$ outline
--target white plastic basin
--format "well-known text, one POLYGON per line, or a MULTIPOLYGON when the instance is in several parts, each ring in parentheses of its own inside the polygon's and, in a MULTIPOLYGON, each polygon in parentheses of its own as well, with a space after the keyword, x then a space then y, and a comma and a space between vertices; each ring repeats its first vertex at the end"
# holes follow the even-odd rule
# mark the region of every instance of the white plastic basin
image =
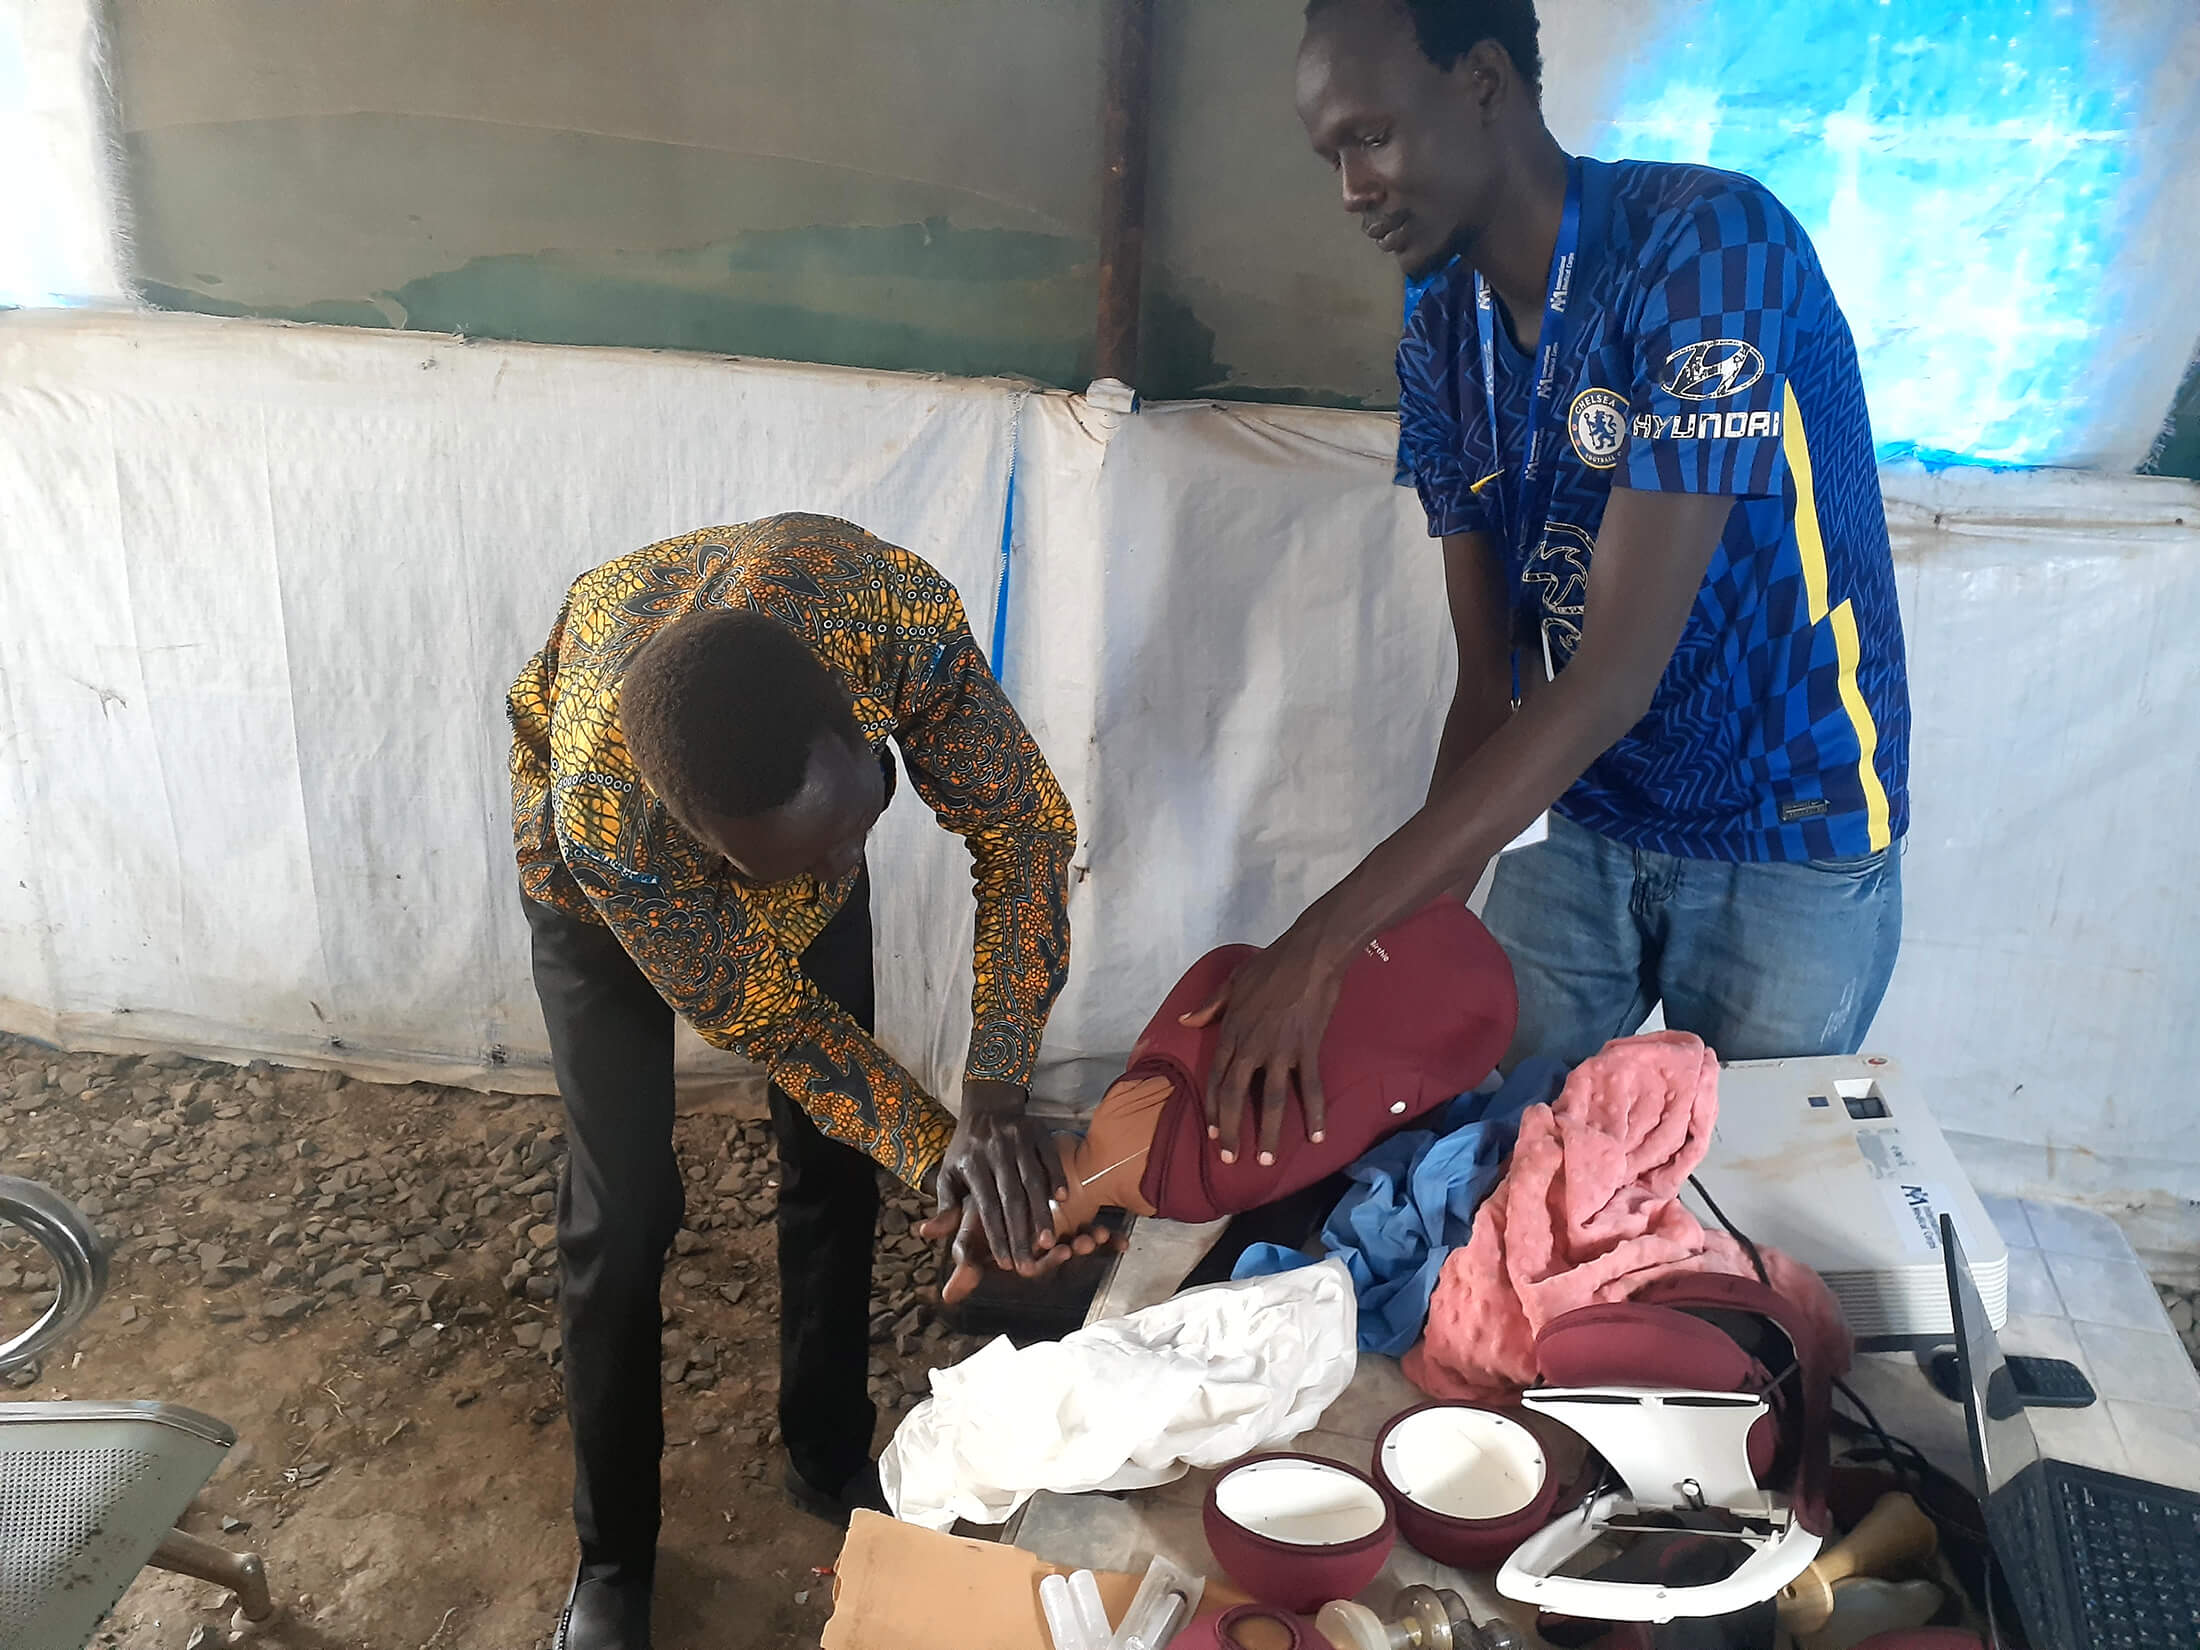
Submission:
POLYGON ((1328 1547, 1359 1541, 1374 1535, 1384 1526, 1386 1511, 1377 1489, 1353 1473, 1315 1461, 1284 1459, 1250 1463, 1219 1479, 1214 1491, 1216 1509, 1232 1523, 1249 1532, 1282 1543, 1312 1547, 1328 1547))
POLYGON ((1471 1408, 1438 1406, 1406 1416, 1387 1433, 1379 1457, 1380 1474, 1395 1491, 1416 1505, 1446 1517, 1480 1520, 1503 1518, 1527 1508, 1543 1487, 1547 1469, 1542 1446, 1527 1428, 1507 1417, 1471 1408))

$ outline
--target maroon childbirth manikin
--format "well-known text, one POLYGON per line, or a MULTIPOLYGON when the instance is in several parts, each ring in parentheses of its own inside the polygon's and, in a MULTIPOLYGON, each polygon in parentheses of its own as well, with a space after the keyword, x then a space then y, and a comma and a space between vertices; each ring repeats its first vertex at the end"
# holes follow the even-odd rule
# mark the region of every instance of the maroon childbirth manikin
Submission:
MULTIPOLYGON (((1255 947, 1231 944, 1206 954, 1179 980, 1140 1035, 1126 1071, 1105 1094, 1082 1141, 1064 1155, 1071 1195, 1054 1212, 1061 1239, 1085 1230, 1105 1206, 1187 1222, 1206 1221, 1275 1202, 1345 1167, 1380 1140, 1476 1084, 1492 1070, 1513 1036, 1518 1004, 1510 963, 1482 923, 1460 903, 1446 898, 1369 941, 1347 971, 1319 1056, 1328 1107, 1323 1140, 1309 1140, 1300 1106, 1288 1106, 1274 1163, 1264 1166, 1251 1148, 1256 1121, 1249 1108, 1238 1141, 1208 1141, 1205 1092, 1219 1028, 1183 1024, 1183 1018, 1208 1002, 1255 947)), ((944 1298, 957 1302, 977 1287, 982 1271, 965 1264, 949 1279, 944 1298)))

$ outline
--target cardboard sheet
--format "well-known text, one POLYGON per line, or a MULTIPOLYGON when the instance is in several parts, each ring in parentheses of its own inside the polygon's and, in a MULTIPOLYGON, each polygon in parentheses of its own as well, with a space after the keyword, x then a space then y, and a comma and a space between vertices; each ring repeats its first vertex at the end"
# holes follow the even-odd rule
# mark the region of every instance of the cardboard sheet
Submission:
MULTIPOLYGON (((856 1512, 835 1572, 833 1613, 822 1634, 821 1650, 1051 1650, 1051 1640, 1037 1595, 1045 1575, 1068 1573, 1018 1548, 925 1530, 871 1511, 856 1512)), ((1141 1576, 1099 1571, 1095 1578, 1111 1621, 1119 1623, 1137 1591, 1141 1576)), ((1213 1578, 1208 1579, 1202 1609, 1245 1602, 1245 1595, 1213 1578)))

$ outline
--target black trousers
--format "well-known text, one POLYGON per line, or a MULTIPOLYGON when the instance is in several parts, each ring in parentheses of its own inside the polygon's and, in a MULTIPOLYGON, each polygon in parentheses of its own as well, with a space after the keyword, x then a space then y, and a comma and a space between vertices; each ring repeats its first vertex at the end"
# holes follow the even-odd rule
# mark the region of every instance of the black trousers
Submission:
MULTIPOLYGON (((660 1515, 660 1284, 665 1258, 684 1215, 684 1188, 673 1150, 673 1013, 608 930, 528 899, 534 973, 565 1108, 568 1156, 558 1195, 557 1228, 563 1278, 562 1339, 568 1412, 576 1459, 574 1514, 585 1572, 644 1581, 652 1575, 660 1515)), ((872 1159, 823 1135, 794 1101, 774 1084, 768 1094, 779 1160, 777 1239, 781 1302, 779 1422, 793 1467, 814 1486, 837 1492, 866 1464, 876 1415, 867 1390, 869 1303, 879 1191, 872 1159)), ((875 1023, 868 871, 847 902, 801 957, 803 973, 869 1030, 875 1023)))

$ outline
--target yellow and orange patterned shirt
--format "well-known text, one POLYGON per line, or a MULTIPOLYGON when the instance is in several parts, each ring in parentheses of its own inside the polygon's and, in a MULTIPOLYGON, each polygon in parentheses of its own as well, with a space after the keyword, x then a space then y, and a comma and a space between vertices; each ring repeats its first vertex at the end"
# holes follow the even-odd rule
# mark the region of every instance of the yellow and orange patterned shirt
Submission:
POLYGON ((837 519, 792 513, 688 534, 615 559, 575 580, 545 646, 523 669, 509 694, 514 831, 523 892, 572 916, 606 923, 661 996, 707 1040, 750 1056, 831 1135, 866 1152, 910 1185, 921 1186, 944 1154, 953 1120, 913 1077, 800 971, 798 957, 844 903, 856 879, 753 885, 682 830, 637 775, 619 729, 619 692, 627 662, 663 625, 697 608, 746 608, 792 627, 847 688, 858 724, 874 747, 893 737, 914 786, 944 827, 965 837, 973 860, 977 909, 969 1077, 1027 1084, 1067 962, 1066 877, 1077 827, 1050 768, 978 651, 955 588, 924 560, 837 519))

